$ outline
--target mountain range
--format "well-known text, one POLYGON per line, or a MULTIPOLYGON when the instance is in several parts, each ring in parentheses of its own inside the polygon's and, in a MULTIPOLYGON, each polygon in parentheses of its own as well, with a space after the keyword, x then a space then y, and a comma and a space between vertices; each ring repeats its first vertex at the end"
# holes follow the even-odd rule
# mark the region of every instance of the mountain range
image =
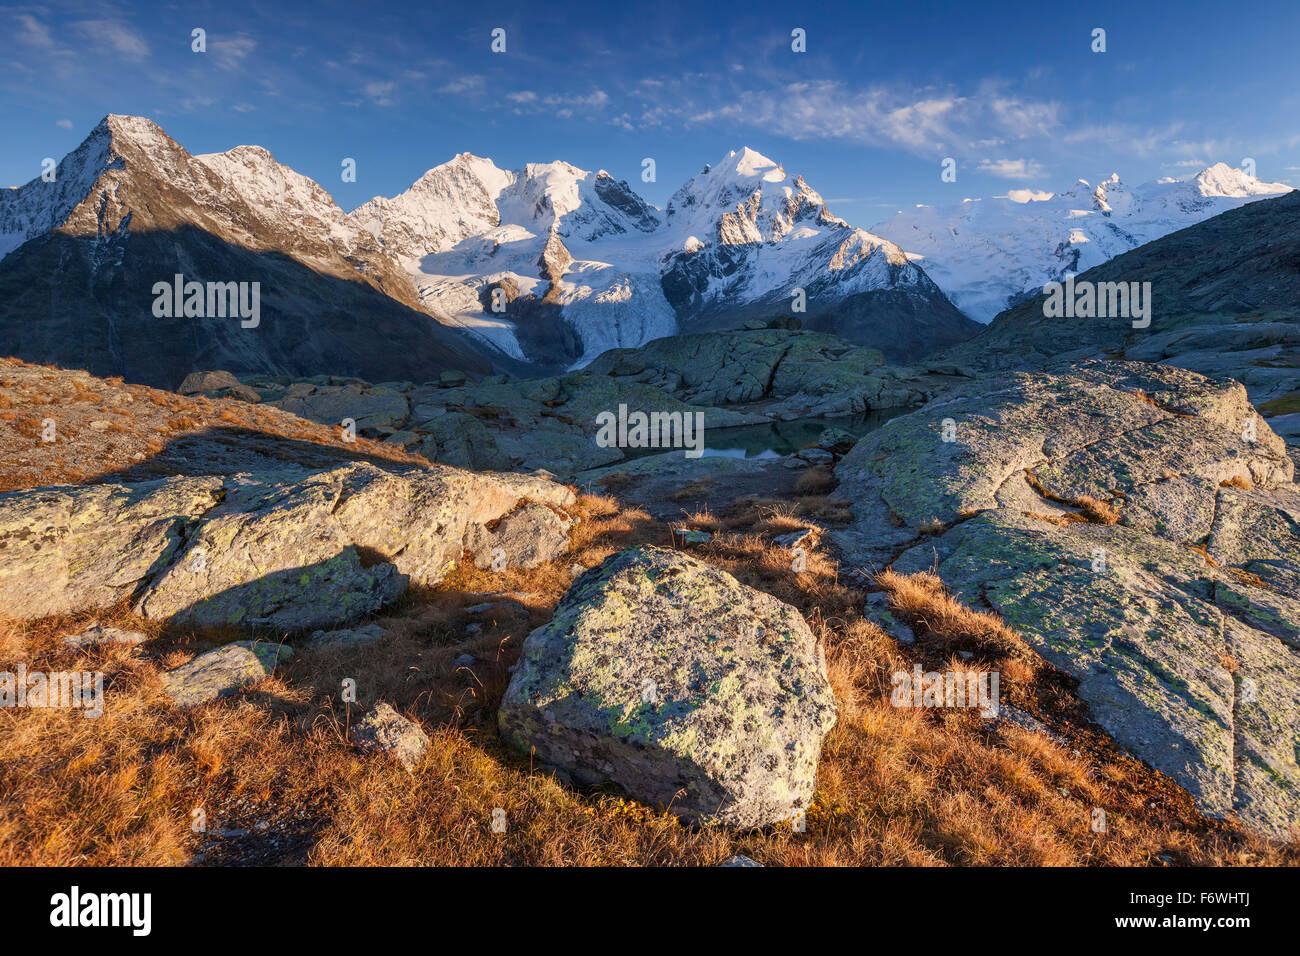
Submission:
POLYGON ((440 370, 555 370, 582 365, 608 348, 634 346, 675 332, 725 328, 796 312, 805 326, 837 333, 902 360, 960 341, 978 330, 898 246, 835 217, 812 187, 752 150, 734 151, 681 186, 663 211, 646 203, 626 183, 558 161, 507 171, 469 153, 429 170, 399 197, 373 199, 347 215, 320 185, 278 162, 261 146, 240 146, 221 154, 192 155, 147 118, 110 115, 45 178, 0 194, 0 352, 173 388, 192 369, 224 368, 243 373, 359 375, 373 380, 428 377, 440 370), (176 276, 199 283, 259 283, 263 317, 255 330, 221 317, 158 318, 151 310, 153 287, 176 276))
POLYGON ((1016 193, 948 208, 916 207, 866 232, 837 217, 806 180, 750 148, 732 151, 685 182, 661 209, 646 202, 626 181, 559 161, 506 170, 467 152, 431 169, 395 198, 377 197, 345 213, 321 185, 276 161, 265 148, 245 145, 218 154, 192 155, 146 117, 109 115, 46 177, 0 192, 0 352, 172 388, 195 369, 222 368, 245 374, 342 374, 374 379, 427 379, 444 370, 544 374, 584 366, 602 352, 680 333, 720 330, 796 316, 803 326, 878 348, 892 361, 910 361, 969 339, 997 313, 1039 294, 1043 286, 1229 209, 1290 191, 1219 163, 1186 180, 1163 180, 1130 190, 1114 175, 1095 188, 1082 181, 1061 194, 1016 193), (151 309, 155 285, 178 276, 199 283, 247 282, 260 288, 262 318, 253 329, 224 317, 159 318, 151 309))
POLYGON ((1081 179, 1062 194, 1014 190, 1003 197, 970 200, 944 207, 918 205, 874 226, 873 230, 903 246, 965 315, 988 324, 998 313, 1042 293, 1045 284, 1082 272, 1141 245, 1243 205, 1290 192, 1290 185, 1262 182, 1244 170, 1217 163, 1184 180, 1164 178, 1129 189, 1116 173, 1095 187, 1081 179))

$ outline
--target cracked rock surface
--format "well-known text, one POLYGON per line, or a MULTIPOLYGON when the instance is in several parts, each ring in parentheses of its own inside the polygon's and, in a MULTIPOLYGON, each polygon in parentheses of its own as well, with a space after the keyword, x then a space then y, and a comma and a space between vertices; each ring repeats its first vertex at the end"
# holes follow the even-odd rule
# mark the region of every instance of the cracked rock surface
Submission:
POLYGON ((1051 664, 1079 681, 1078 692, 1097 722, 1122 745, 1187 789, 1210 815, 1234 814, 1260 830, 1284 836, 1300 811, 1300 494, 1284 444, 1257 415, 1240 384, 1168 367, 1116 362, 1088 362, 1039 373, 1014 373, 973 383, 866 436, 838 466, 839 495, 853 501, 854 521, 837 539, 851 563, 911 572, 935 568, 948 586, 972 606, 994 609, 1051 664))
POLYGON ((126 485, 66 486, 0 494, 0 589, 7 614, 25 620, 131 600, 139 614, 201 626, 224 624, 303 630, 350 623, 399 596, 410 582, 434 585, 455 565, 468 541, 488 525, 532 501, 561 508, 574 502, 572 491, 551 481, 520 475, 483 475, 440 466, 394 472, 364 462, 315 473, 297 469, 222 477, 177 478, 126 485))

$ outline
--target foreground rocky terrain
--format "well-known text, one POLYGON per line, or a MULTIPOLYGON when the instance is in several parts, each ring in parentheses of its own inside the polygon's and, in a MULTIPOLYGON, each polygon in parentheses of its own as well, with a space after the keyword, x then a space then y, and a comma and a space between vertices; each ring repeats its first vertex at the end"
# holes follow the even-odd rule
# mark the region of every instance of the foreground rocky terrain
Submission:
POLYGON ((1143 362, 1097 361, 980 376, 952 361, 891 368, 876 353, 815 332, 760 329, 677 338, 605 355, 584 372, 535 381, 447 374, 427 384, 193 375, 182 396, 13 361, 0 366, 0 438, 14 465, 0 500, 1 645, 7 669, 98 668, 108 673, 104 719, 30 708, 17 714, 0 766, 45 783, 0 805, 0 837, 25 844, 52 813, 68 836, 47 859, 282 862, 721 862, 738 851, 765 862, 1281 862, 1291 852, 1300 782, 1297 766, 1300 500, 1288 451, 1236 382, 1143 362), (707 416, 708 429, 815 427, 780 452, 688 458, 680 448, 633 455, 594 442, 594 417, 620 403, 707 416), (1001 677, 1001 704, 989 711, 899 706, 891 687, 913 669, 1001 677), (87 767, 102 768, 115 838, 77 817, 76 799, 50 792, 87 767), (193 807, 219 807, 226 836, 188 837, 193 807), (1096 809, 1112 822, 1098 839, 1096 809))
POLYGON ((235 398, 286 411, 328 426, 351 420, 360 433, 449 465, 479 469, 543 469, 580 482, 587 471, 628 460, 627 448, 597 445, 598 414, 625 406, 632 411, 702 414, 705 431, 811 419, 836 419, 917 406, 969 373, 953 363, 923 363, 913 366, 888 366, 880 353, 827 334, 798 329, 762 328, 740 332, 681 335, 657 340, 640 348, 609 351, 581 371, 555 377, 516 379, 501 374, 476 378, 450 372, 435 381, 375 383, 329 376, 308 378, 245 376, 242 380, 225 371, 193 374, 181 386, 182 393, 235 398))

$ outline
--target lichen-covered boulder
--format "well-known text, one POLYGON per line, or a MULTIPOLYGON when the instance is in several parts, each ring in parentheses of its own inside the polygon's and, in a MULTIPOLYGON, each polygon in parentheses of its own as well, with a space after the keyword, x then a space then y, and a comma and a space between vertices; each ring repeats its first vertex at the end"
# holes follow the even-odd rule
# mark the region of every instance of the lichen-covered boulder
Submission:
POLYGON ((581 576, 562 599, 552 620, 529 635, 498 715, 505 740, 583 783, 613 781, 634 797, 700 823, 755 827, 793 819, 811 805, 822 741, 835 722, 836 710, 821 648, 798 611, 769 595, 746 586, 726 572, 675 550, 649 547, 622 551, 581 576))
POLYGON ((139 615, 197 626, 234 625, 294 631, 324 629, 354 622, 399 596, 411 582, 430 587, 442 579, 484 528, 530 504, 560 508, 575 502, 572 490, 545 479, 511 474, 484 475, 441 466, 388 471, 363 461, 319 473, 293 468, 264 473, 164 480, 133 485, 105 485, 25 490, 0 495, 0 613, 25 620, 130 601, 139 615))
POLYGON ((525 476, 477 474, 443 467, 394 473, 361 462, 287 483, 258 481, 233 482, 222 503, 207 514, 174 562, 142 595, 137 608, 146 617, 164 617, 199 624, 226 623, 265 625, 298 631, 349 623, 371 613, 401 594, 409 581, 432 587, 454 566, 470 537, 483 525, 509 514, 528 496, 557 505, 573 502, 573 493, 562 486, 525 476))
POLYGON ((219 501, 223 482, 219 477, 169 478, 130 485, 62 486, 0 493, 0 615, 24 619, 69 614, 91 607, 108 607, 134 595, 139 587, 170 562, 184 545, 184 532, 219 501))

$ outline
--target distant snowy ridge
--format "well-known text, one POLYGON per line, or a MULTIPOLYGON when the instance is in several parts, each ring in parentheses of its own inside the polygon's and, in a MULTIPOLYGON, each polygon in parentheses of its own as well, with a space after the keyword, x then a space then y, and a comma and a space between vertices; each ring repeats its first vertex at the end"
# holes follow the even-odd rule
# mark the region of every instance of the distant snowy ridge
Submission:
POLYGON ((1116 174, 1094 187, 1081 179, 1065 193, 1045 194, 1014 190, 1008 197, 966 201, 946 207, 917 206, 876 225, 873 230, 901 245, 964 313, 984 324, 1023 298, 1041 293, 1045 284, 1091 268, 1131 249, 1250 202, 1291 192, 1290 185, 1263 182, 1239 169, 1218 162, 1186 180, 1162 179, 1129 189, 1116 174))

